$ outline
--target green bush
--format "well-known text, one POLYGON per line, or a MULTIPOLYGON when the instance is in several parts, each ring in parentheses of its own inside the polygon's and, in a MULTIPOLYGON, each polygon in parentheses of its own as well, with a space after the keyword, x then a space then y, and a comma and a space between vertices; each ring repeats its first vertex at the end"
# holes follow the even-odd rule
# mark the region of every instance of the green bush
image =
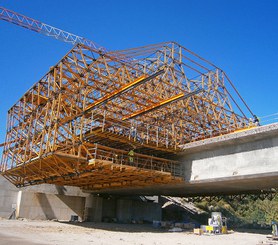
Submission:
MULTIPOLYGON (((195 203, 197 207, 207 212, 208 214, 214 211, 222 212, 222 215, 228 218, 229 227, 233 228, 269 228, 271 224, 271 221, 275 220, 278 221, 278 195, 276 195, 273 200, 256 200, 251 196, 247 197, 240 201, 238 200, 232 200, 232 201, 227 198, 225 198, 219 201, 212 201, 210 202, 204 201, 197 203, 195 203)), ((198 216, 194 218, 198 220, 198 216)))

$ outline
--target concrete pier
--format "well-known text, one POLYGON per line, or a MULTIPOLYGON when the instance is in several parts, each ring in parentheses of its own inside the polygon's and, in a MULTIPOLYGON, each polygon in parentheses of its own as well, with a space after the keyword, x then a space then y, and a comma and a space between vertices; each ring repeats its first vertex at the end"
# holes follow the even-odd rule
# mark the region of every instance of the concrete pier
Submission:
POLYGON ((161 219, 161 204, 157 202, 145 202, 141 200, 138 196, 120 197, 99 197, 91 195, 86 198, 86 206, 85 208, 87 216, 85 220, 90 221, 99 222, 103 221, 108 222, 121 222, 119 223, 141 222, 145 221, 150 222, 161 219))
POLYGON ((18 189, 0 175, 0 217, 9 218, 15 210, 15 218, 40 219, 49 219, 70 220, 72 215, 77 215, 79 220, 83 220, 84 216, 84 211, 85 199, 89 194, 84 193, 77 187, 58 186, 45 184, 18 189))

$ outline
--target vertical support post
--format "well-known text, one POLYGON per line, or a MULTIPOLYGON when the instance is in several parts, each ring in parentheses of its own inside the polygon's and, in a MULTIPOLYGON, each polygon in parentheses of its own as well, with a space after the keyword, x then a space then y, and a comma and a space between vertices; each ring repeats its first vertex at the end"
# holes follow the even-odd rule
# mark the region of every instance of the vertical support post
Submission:
POLYGON ((147 123, 147 133, 146 142, 148 145, 149 141, 149 125, 147 123))
POLYGON ((137 137, 137 128, 138 124, 137 126, 138 122, 136 121, 134 129, 135 129, 134 137, 134 141, 136 141, 137 137))
POLYGON ((157 125, 156 138, 156 144, 158 147, 158 139, 159 141, 158 136, 159 131, 158 133, 159 127, 157 125))
POLYGON ((129 140, 131 140, 132 129, 133 127, 131 122, 130 121, 129 134, 129 140))
POLYGON ((183 48, 179 47, 179 59, 180 65, 182 62, 182 49, 183 48))
POLYGON ((174 59, 174 45, 176 44, 172 44, 171 51, 171 57, 173 61, 174 59))
POLYGON ((168 133, 169 135, 168 129, 164 129, 166 130, 166 148, 170 147, 169 146, 169 137, 168 133))
POLYGON ((103 114, 103 121, 102 128, 102 132, 104 132, 105 123, 106 111, 106 109, 103 114))
POLYGON ((94 111, 92 111, 91 118, 90 132, 91 133, 93 129, 94 119, 94 111))
POLYGON ((176 138, 176 134, 174 124, 172 124, 172 130, 173 140, 175 151, 176 149, 177 142, 176 138))
POLYGON ((171 174, 173 174, 173 162, 169 163, 171 164, 171 174))
POLYGON ((98 144, 95 144, 95 151, 94 156, 96 160, 97 157, 97 150, 98 144))
POLYGON ((174 133, 174 138, 175 146, 174 147, 176 151, 177 148, 177 135, 175 131, 174 133))

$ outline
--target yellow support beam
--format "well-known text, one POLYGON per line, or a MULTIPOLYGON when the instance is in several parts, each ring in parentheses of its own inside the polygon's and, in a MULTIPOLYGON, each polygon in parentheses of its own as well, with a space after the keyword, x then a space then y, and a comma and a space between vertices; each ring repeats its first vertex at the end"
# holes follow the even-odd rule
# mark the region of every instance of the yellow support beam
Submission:
POLYGON ((162 101, 150 106, 143 109, 130 115, 123 118, 122 120, 125 120, 133 118, 142 114, 144 114, 154 109, 158 109, 157 108, 170 103, 171 102, 172 102, 181 98, 185 96, 184 95, 182 92, 181 94, 179 94, 163 101, 162 101))
POLYGON ((141 84, 150 80, 156 77, 164 72, 164 70, 161 70, 149 76, 143 75, 131 82, 116 90, 111 93, 110 93, 98 100, 94 103, 86 108, 84 112, 86 112, 92 109, 105 103, 130 90, 131 89, 133 89, 141 84))
POLYGON ((168 104, 184 98, 184 99, 196 94, 200 93, 200 92, 204 91, 203 89, 199 89, 195 91, 187 94, 181 93, 165 100, 159 102, 155 104, 145 108, 128 116, 127 116, 122 119, 123 121, 129 119, 139 116, 158 108, 164 106, 168 104))
POLYGON ((164 72, 164 70, 159 70, 159 71, 149 76, 143 75, 131 82, 108 94, 96 101, 85 109, 83 112, 73 116, 67 117, 60 121, 58 125, 62 125, 80 116, 84 115, 90 111, 91 110, 98 106, 100 106, 105 103, 111 100, 132 89, 133 89, 138 86, 145 82, 146 82, 156 77, 164 72))
POLYGON ((86 108, 85 111, 89 110, 95 107, 96 106, 100 105, 100 104, 105 102, 113 98, 117 95, 122 93, 138 84, 139 83, 147 77, 146 75, 143 75, 141 76, 133 81, 134 82, 129 83, 115 91, 111 92, 113 93, 108 94, 105 96, 101 98, 91 105, 86 108))

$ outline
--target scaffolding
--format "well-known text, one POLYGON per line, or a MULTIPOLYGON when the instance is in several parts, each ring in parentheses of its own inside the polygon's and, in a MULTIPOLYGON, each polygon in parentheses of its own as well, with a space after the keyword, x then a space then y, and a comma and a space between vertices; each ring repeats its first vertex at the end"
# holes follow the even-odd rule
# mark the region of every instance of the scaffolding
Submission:
POLYGON ((182 150, 182 146, 190 142, 225 134, 248 127, 248 119, 239 103, 242 99, 225 73, 219 68, 178 44, 173 42, 168 42, 132 49, 104 53, 100 50, 95 50, 83 44, 78 44, 71 50, 8 111, 8 118, 6 140, 1 163, 1 174, 18 186, 45 183, 80 186, 84 189, 116 188, 129 186, 174 183, 183 181, 182 163, 175 161, 177 153, 182 150), (128 161, 130 149, 135 152, 133 165, 128 161), (129 57, 130 62, 122 60, 114 57, 129 57))

